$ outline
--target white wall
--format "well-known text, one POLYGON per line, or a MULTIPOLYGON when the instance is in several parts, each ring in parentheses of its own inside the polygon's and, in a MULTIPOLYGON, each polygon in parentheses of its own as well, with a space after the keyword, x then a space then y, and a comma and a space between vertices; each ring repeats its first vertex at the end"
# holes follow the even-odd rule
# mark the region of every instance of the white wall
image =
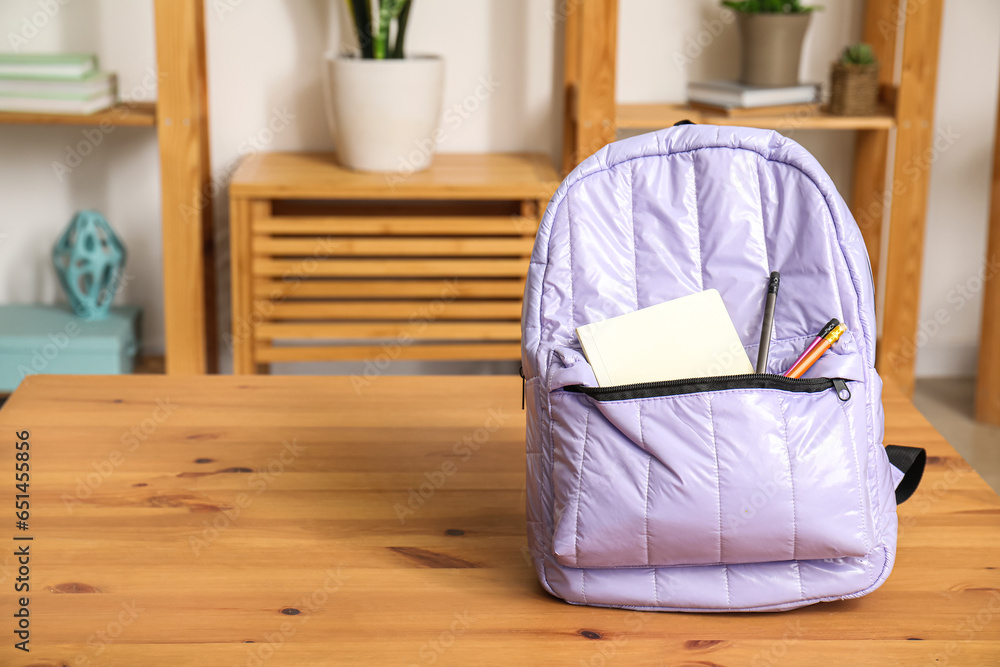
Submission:
POLYGON ((989 200, 989 180, 991 175, 1000 71, 1000 3, 990 0, 945 2, 935 117, 939 148, 932 163, 921 304, 921 327, 927 338, 917 357, 917 375, 926 376, 974 375, 982 313, 981 271, 984 266, 989 200), (936 318, 946 323, 935 331, 936 318))
MULTIPOLYGON (((130 248, 128 273, 133 276, 121 298, 147 307, 146 345, 153 350, 162 349, 162 267, 159 230, 159 182, 155 133, 149 129, 117 128, 62 182, 53 174, 52 163, 65 159, 67 148, 86 139, 83 128, 0 127, 0 235, 0 302, 52 301, 61 297, 48 260, 49 247, 75 210, 91 206, 104 211, 130 248)), ((968 280, 983 251, 994 118, 1000 63, 1000 5, 992 0, 946 2, 936 124, 960 137, 933 162, 922 309, 924 319, 945 307, 951 320, 921 348, 917 371, 922 374, 971 374, 981 308, 978 294, 959 305, 954 289, 968 280)), ((327 150, 332 147, 324 118, 320 71, 321 53, 342 43, 341 0, 206 0, 213 173, 222 185, 237 158, 252 146, 265 150, 327 150), (265 129, 276 114, 291 119, 286 128, 269 136, 265 129)), ((443 54, 447 62, 446 106, 463 100, 487 76, 500 84, 495 94, 461 126, 449 132, 443 151, 540 150, 556 155, 560 138, 561 42, 553 0, 420 0, 414 10, 409 36, 410 51, 443 54)), ((735 76, 736 31, 734 25, 722 23, 716 0, 621 0, 618 87, 621 102, 681 100, 687 80, 735 76)), ((31 38, 25 51, 97 51, 105 67, 120 73, 125 93, 141 83, 145 69, 155 62, 151 2, 131 0, 71 0, 31 38)), ((813 20, 803 62, 803 80, 826 81, 830 59, 861 32, 862 0, 831 0, 813 20)), ((797 131, 791 135, 815 153, 847 196, 854 142, 851 133, 797 131)), ((5 0, 0 5, 0 50, 10 51, 9 33, 21 33, 23 21, 39 11, 39 0, 5 0)), ((220 290, 224 298, 228 287, 224 198, 215 204, 220 243, 220 290)), ((228 322, 228 298, 220 304, 223 326, 228 322)))

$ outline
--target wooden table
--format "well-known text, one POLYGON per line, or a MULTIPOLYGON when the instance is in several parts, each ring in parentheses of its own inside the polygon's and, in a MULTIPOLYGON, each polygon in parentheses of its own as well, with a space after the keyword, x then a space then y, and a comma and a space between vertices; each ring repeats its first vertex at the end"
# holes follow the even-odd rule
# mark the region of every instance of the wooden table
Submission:
POLYGON ((8 508, 3 564, 0 664, 13 666, 348 665, 512 664, 805 665, 986 665, 1000 662, 1000 500, 900 394, 890 390, 886 402, 888 442, 927 447, 930 464, 920 491, 901 510, 902 531, 896 568, 883 588, 864 598, 772 614, 657 614, 570 606, 543 593, 525 559, 523 433, 519 377, 383 377, 359 387, 346 377, 31 377, 26 380, 0 412, 0 425, 7 441, 2 503, 8 508), (30 655, 14 650, 14 544, 31 544, 30 655), (31 505, 28 531, 15 531, 13 504, 14 433, 30 429, 31 505), (34 541, 14 543, 14 533, 34 541))
POLYGON ((229 188, 233 318, 231 338, 236 374, 249 374, 273 362, 371 360, 378 366, 395 359, 448 360, 520 359, 520 313, 525 278, 539 220, 560 181, 546 154, 438 154, 428 170, 410 174, 355 173, 338 165, 333 154, 291 152, 247 155, 234 174, 229 188))

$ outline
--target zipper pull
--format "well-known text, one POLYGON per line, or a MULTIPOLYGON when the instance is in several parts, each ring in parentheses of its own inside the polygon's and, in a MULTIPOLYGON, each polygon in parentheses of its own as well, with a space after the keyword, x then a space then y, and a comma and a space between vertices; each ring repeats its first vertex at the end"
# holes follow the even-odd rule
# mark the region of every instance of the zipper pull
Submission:
POLYGON ((519 374, 522 379, 522 410, 526 409, 525 408, 526 396, 526 381, 525 376, 523 370, 523 366, 519 366, 519 374))
POLYGON ((831 381, 833 386, 836 390, 838 398, 842 401, 848 401, 851 397, 851 393, 847 386, 846 382, 840 378, 833 378, 831 381))

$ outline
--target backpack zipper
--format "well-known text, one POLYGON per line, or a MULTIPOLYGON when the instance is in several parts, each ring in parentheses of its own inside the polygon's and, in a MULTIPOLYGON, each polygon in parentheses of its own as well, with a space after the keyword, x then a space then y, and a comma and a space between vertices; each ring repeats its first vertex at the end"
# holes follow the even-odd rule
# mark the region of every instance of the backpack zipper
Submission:
POLYGON ((743 374, 705 378, 685 379, 638 383, 605 387, 594 387, 582 385, 569 385, 562 388, 566 391, 583 394, 599 400, 610 401, 658 397, 734 389, 773 389, 801 393, 815 393, 834 388, 840 401, 847 401, 852 396, 844 378, 791 378, 775 374, 743 374))

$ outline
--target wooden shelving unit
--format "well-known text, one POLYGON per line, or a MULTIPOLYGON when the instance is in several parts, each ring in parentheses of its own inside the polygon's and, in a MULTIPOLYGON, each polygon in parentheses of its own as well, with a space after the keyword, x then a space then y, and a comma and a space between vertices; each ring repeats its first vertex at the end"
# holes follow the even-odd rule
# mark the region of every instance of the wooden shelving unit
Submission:
POLYGON ((798 129, 857 130, 854 179, 851 208, 867 245, 875 278, 881 276, 884 291, 877 367, 882 377, 897 384, 909 396, 913 392, 925 222, 930 173, 925 157, 933 150, 933 117, 943 0, 927 0, 907 3, 903 12, 899 0, 867 0, 863 40, 871 44, 880 62, 881 100, 885 110, 874 117, 841 118, 822 113, 810 116, 771 116, 733 118, 690 110, 682 104, 615 104, 615 87, 617 48, 618 0, 579 0, 566 17, 564 94, 566 111, 562 168, 567 171, 617 137, 618 130, 659 129, 686 118, 699 123, 761 127, 783 131, 798 129), (880 270, 884 219, 889 221, 885 271, 880 270), (890 153, 890 132, 895 134, 894 151, 890 153), (897 38, 903 41, 897 60, 897 38), (891 162, 894 180, 887 178, 891 162))
POLYGON ((157 59, 160 78, 158 103, 123 102, 108 110, 87 115, 26 113, 0 113, 0 124, 35 125, 156 127, 160 148, 166 344, 166 371, 175 374, 199 374, 214 371, 216 367, 212 219, 212 200, 207 196, 209 180, 209 160, 203 0, 155 0, 157 59))
POLYGON ((109 109, 91 114, 86 115, 74 114, 55 114, 24 112, 0 112, 0 124, 35 125, 70 125, 97 126, 105 123, 115 126, 156 127, 156 104, 144 102, 135 103, 123 102, 109 109))

